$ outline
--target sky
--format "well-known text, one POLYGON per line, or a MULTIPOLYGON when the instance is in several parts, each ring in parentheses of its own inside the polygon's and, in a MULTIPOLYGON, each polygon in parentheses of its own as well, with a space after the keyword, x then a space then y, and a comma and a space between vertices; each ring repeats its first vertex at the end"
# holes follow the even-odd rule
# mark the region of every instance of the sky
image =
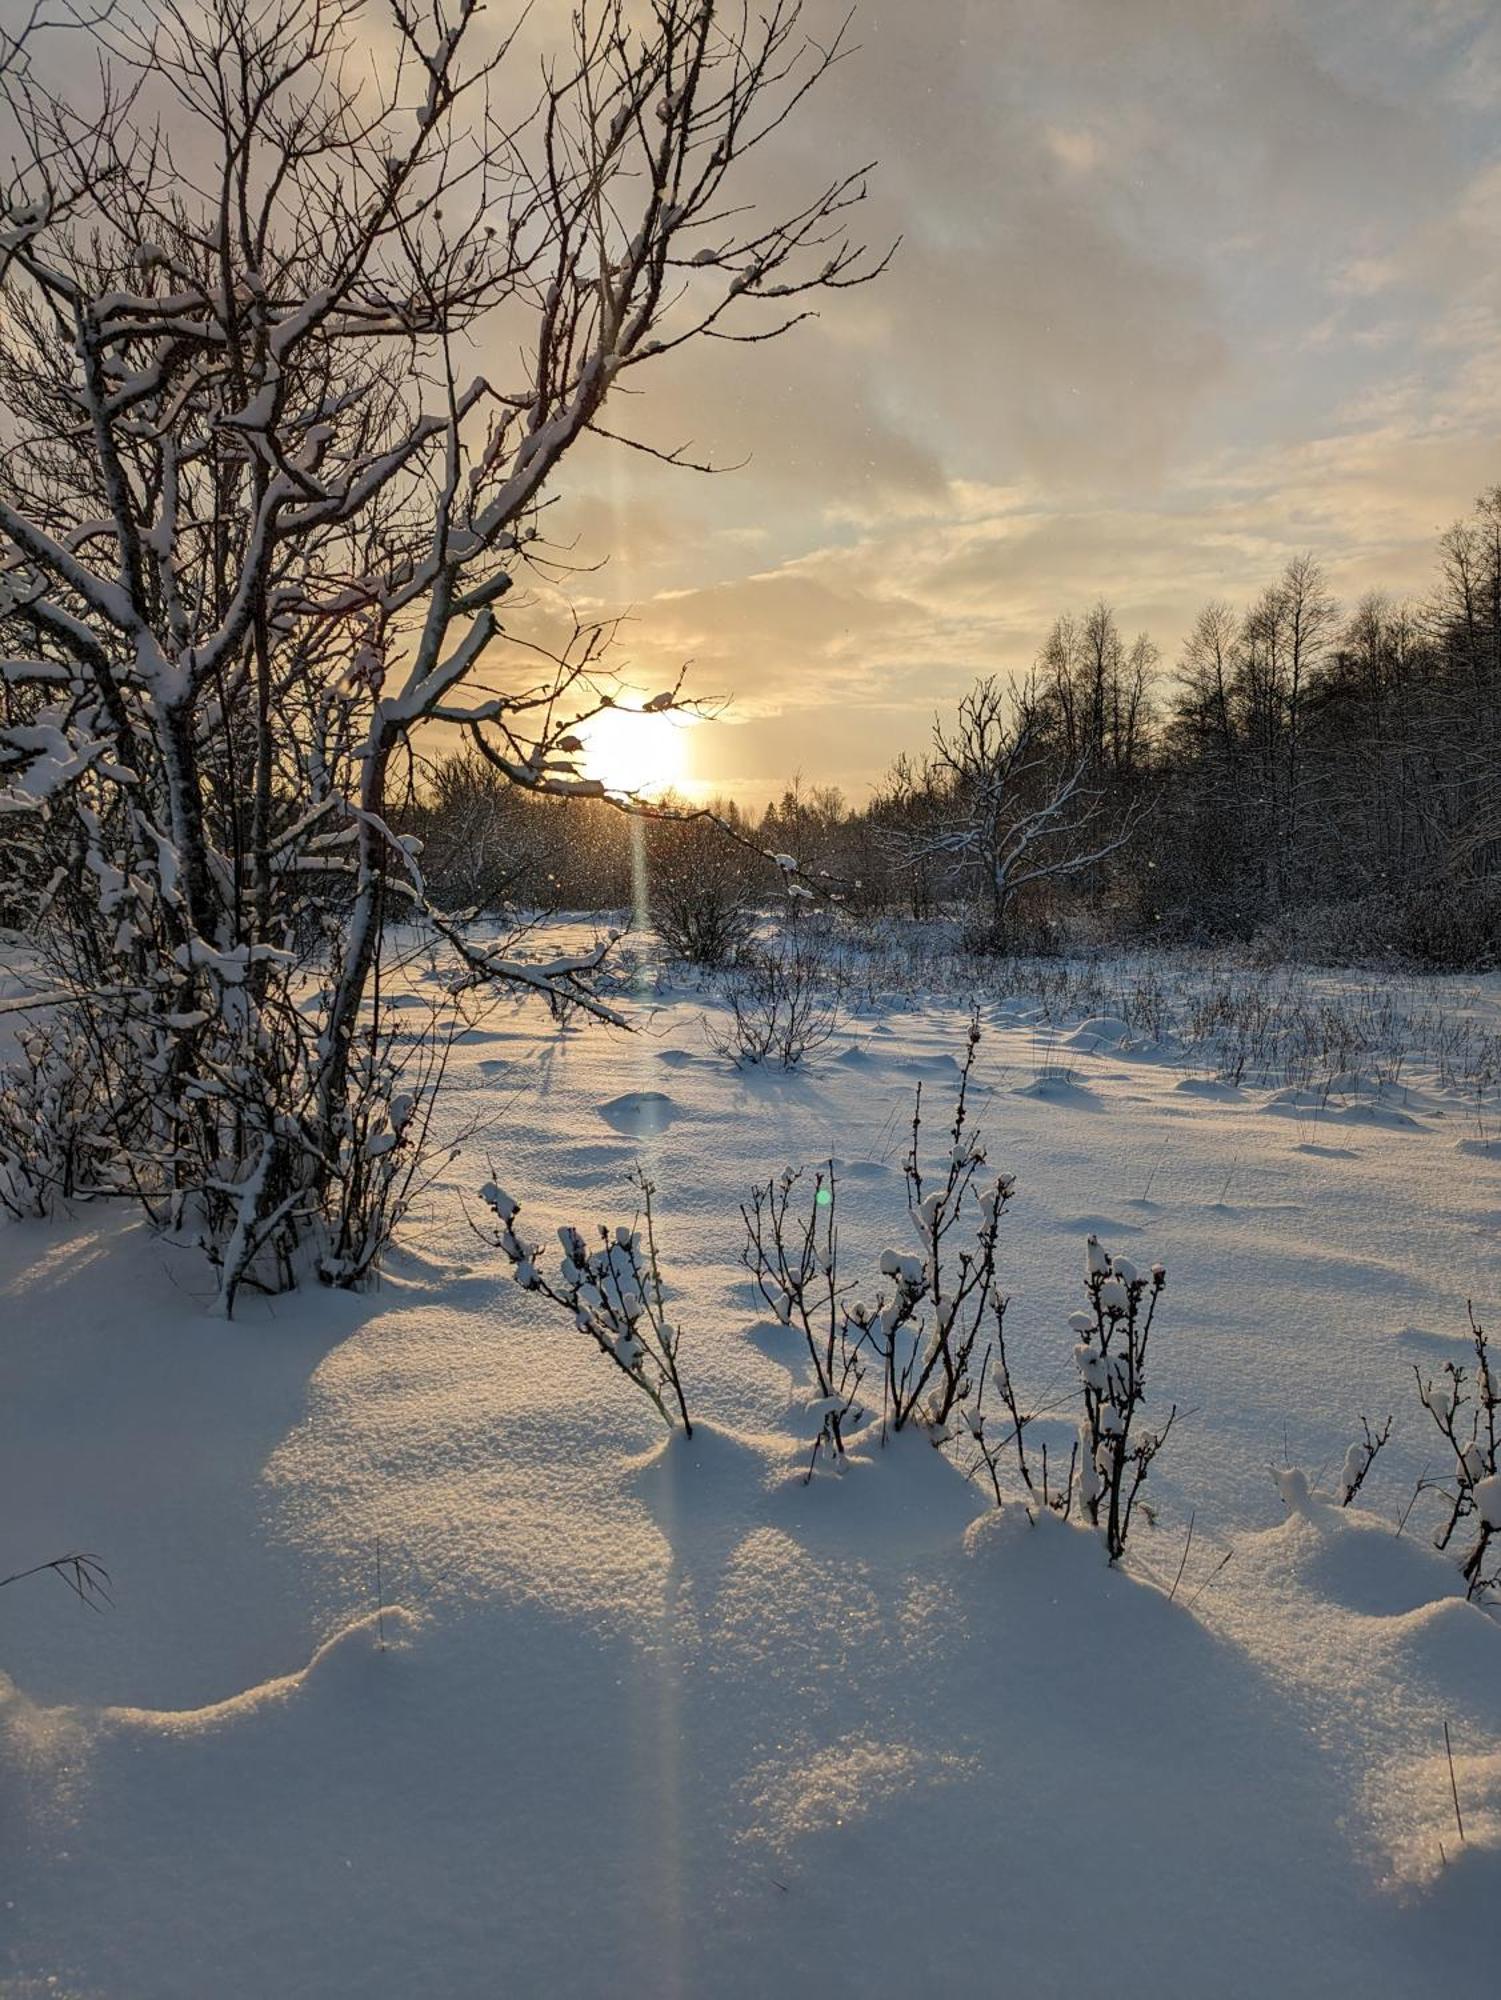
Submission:
MULTIPOLYGON (((719 711, 687 741, 691 789, 760 805, 797 774, 862 801, 898 752, 923 748, 936 709, 949 709, 979 674, 1025 675, 1056 616, 1109 599, 1127 635, 1150 632, 1169 672, 1198 609, 1211 597, 1246 604, 1298 553, 1313 552, 1347 606, 1371 590, 1420 595, 1433 575, 1435 538, 1501 475, 1501 0, 858 0, 847 57, 784 126, 760 192, 782 213, 852 168, 875 161, 861 231, 876 248, 901 244, 877 283, 825 298, 819 318, 766 345, 695 344, 631 377, 644 393, 605 412, 612 427, 732 469, 708 478, 593 439, 567 459, 547 527, 576 553, 570 597, 584 618, 622 618, 615 661, 627 684, 651 695, 688 667, 687 690, 719 711)), ((515 60, 532 80, 538 56, 564 46, 571 0, 539 0, 523 14, 515 60)), ((847 0, 804 0, 807 30, 827 40, 847 0)), ((536 603, 540 632, 555 633, 555 606, 536 603)))
MULTIPOLYGON (((1127 631, 1149 630, 1170 664, 1205 599, 1249 600, 1295 552, 1314 551, 1342 599, 1424 589, 1437 536, 1501 471, 1501 6, 1476 0, 862 0, 851 32, 858 47, 804 106, 773 171, 791 189, 875 159, 864 233, 901 249, 877 284, 828 299, 819 320, 768 346, 700 345, 665 366, 631 415, 636 434, 740 467, 710 479, 602 445, 572 463, 554 524, 597 569, 571 593, 587 614, 624 614, 618 664, 646 691, 690 661, 689 690, 728 704, 690 745, 696 787, 762 802, 795 773, 862 798, 899 749, 922 747, 932 718, 982 673, 1025 673, 1055 616, 1107 597, 1127 631)), ((834 24, 824 0, 808 0, 811 28, 834 24)))

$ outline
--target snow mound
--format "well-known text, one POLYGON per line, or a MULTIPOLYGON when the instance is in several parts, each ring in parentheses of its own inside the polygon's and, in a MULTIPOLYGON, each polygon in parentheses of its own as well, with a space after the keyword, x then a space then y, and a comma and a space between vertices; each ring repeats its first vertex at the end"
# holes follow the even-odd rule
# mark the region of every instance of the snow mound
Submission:
POLYGON ((944 1052, 937 1054, 912 1057, 895 1065, 905 1075, 920 1078, 953 1078, 958 1076, 960 1065, 952 1054, 944 1052))
POLYGON ((657 1050, 657 1060, 665 1066, 675 1069, 684 1069, 702 1065, 704 1059, 693 1051, 677 1047, 669 1047, 657 1050))
POLYGON ((320 1696, 339 1702, 357 1699, 367 1690, 382 1654, 407 1647, 422 1622, 419 1616, 401 1605, 391 1605, 351 1621, 322 1643, 304 1668, 245 1690, 218 1702, 187 1710, 157 1710, 131 1706, 114 1705, 100 1712, 106 1726, 172 1735, 223 1728, 252 1719, 260 1710, 288 1702, 316 1686, 320 1696))
POLYGON ((1371 1618, 1397 1618, 1431 1605, 1437 1599, 1464 1595, 1455 1567, 1413 1536, 1395 1537, 1390 1522, 1352 1507, 1344 1510, 1312 1498, 1283 1529, 1290 1567, 1306 1587, 1329 1602, 1371 1618))
POLYGON ((808 1447, 804 1444, 777 1486, 772 1521, 806 1548, 834 1558, 855 1557, 864 1565, 897 1569, 955 1546, 968 1526, 988 1506, 982 1491, 923 1436, 907 1429, 881 1442, 878 1425, 858 1434, 841 1470, 823 1469, 807 1481, 808 1447))
POLYGON ((1132 1042, 1132 1030, 1122 1018, 1103 1015, 1090 1018, 1082 1023, 1065 1038, 1064 1046, 1083 1051, 1111 1050, 1116 1051, 1128 1049, 1132 1042))
POLYGON ((1441 1725, 1434 1725, 1435 1744, 1431 1753, 1386 1766, 1373 1779, 1371 1787, 1404 1830, 1393 1860, 1393 1880, 1397 1887, 1426 1892, 1424 1915, 1432 1929, 1436 1963, 1441 1963, 1444 1937, 1483 1921, 1501 1905, 1501 1749, 1476 1750, 1451 1728, 1450 1746, 1443 1746, 1441 1725), (1462 1838, 1455 1814, 1455 1792, 1463 1825, 1462 1838))
POLYGON ((653 1136, 665 1132, 679 1112, 675 1101, 664 1093, 653 1091, 626 1093, 596 1107, 598 1116, 614 1130, 625 1136, 653 1136))
POLYGON ((1089 1087, 1078 1081, 1067 1071, 1043 1072, 1029 1083, 1014 1086, 1013 1094, 1021 1098, 1083 1111, 1099 1111, 1104 1108, 1099 1098, 1089 1087))
POLYGON ((812 1834, 840 1830, 942 1784, 958 1782, 975 1774, 976 1762, 951 1752, 920 1751, 906 1740, 884 1740, 853 1732, 787 1767, 782 1759, 769 1760, 763 1771, 752 1772, 747 1787, 755 1816, 755 1837, 785 1856, 795 1854, 796 1843, 812 1834))
POLYGON ((1237 1087, 1220 1078, 1190 1076, 1179 1079, 1173 1087, 1178 1094, 1221 1102, 1244 1102, 1244 1093, 1237 1087))
POLYGON ((1390 1130, 1419 1130, 1419 1121, 1404 1110, 1380 1097, 1342 1098, 1329 1087, 1299 1085, 1286 1087, 1271 1094, 1262 1108, 1272 1113, 1320 1122, 1373 1126, 1390 1130))

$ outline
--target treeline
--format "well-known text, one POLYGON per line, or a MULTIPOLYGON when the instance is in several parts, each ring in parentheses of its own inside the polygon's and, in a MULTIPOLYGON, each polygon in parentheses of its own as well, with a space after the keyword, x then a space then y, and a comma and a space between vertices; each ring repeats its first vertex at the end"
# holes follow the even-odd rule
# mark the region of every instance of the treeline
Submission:
POLYGON ((1089 941, 1260 941, 1292 957, 1389 957, 1440 966, 1479 966, 1501 957, 1501 487, 1441 538, 1433 587, 1419 603, 1374 595, 1342 608, 1312 557, 1298 557, 1251 605, 1206 604, 1176 662, 1165 662, 1147 634, 1128 637, 1108 603, 1059 619, 1023 681, 982 680, 920 750, 899 758, 865 805, 850 805, 836 789, 794 782, 761 814, 716 806, 725 826, 653 820, 633 837, 632 822, 604 801, 551 802, 520 793, 472 757, 444 761, 408 824, 426 840, 426 874, 454 904, 615 908, 646 889, 667 919, 685 897, 744 908, 785 892, 786 879, 764 854, 794 856, 802 878, 855 910, 961 914, 976 945, 1036 950, 1089 941))

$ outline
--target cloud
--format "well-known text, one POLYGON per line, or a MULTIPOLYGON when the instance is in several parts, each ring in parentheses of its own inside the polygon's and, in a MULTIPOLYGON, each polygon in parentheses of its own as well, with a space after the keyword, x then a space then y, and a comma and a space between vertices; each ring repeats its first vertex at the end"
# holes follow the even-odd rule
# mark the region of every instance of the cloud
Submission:
POLYGON ((631 610, 623 645, 648 678, 691 657, 698 687, 735 696, 737 717, 694 740, 704 773, 762 795, 795 768, 860 789, 977 671, 1025 671, 1055 614, 1105 595, 1171 653, 1205 597, 1250 598, 1300 549, 1318 553, 1343 595, 1424 587, 1436 534, 1501 470, 1501 147, 1501 20, 1488 0, 988 0, 861 0, 854 55, 804 107, 750 190, 775 203, 879 156, 863 221, 875 242, 901 235, 901 253, 879 285, 827 301, 821 320, 763 348, 703 347, 636 377, 645 393, 610 418, 630 435, 747 465, 708 483, 602 447, 576 462, 556 523, 609 566, 576 582, 587 607, 631 610))

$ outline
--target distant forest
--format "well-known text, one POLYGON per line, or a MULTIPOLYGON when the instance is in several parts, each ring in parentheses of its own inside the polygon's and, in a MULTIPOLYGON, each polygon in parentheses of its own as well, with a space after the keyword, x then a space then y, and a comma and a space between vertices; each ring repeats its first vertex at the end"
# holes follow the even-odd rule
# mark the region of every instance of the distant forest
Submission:
MULTIPOLYGON (((1337 603, 1316 560, 1301 555, 1249 606, 1206 603, 1177 661, 1166 661, 1148 634, 1128 637, 1108 602, 1060 617, 1024 677, 981 680, 858 806, 835 789, 794 779, 760 816, 718 801, 710 818, 652 817, 644 827, 648 896, 669 929, 695 906, 731 917, 807 883, 855 914, 955 915, 973 947, 1040 952, 1100 943, 1254 943, 1281 956, 1330 961, 1394 959, 1437 967, 1480 967, 1501 958, 1501 486, 1440 538, 1432 589, 1417 603, 1373 594, 1351 607, 1337 603), (796 860, 795 879, 767 859, 776 854, 796 860)), ((541 799, 519 790, 469 748, 439 761, 402 821, 423 839, 428 884, 453 907, 613 908, 632 901, 632 822, 604 801, 541 799)), ((735 922, 709 924, 720 943, 700 955, 730 948, 735 922)))

